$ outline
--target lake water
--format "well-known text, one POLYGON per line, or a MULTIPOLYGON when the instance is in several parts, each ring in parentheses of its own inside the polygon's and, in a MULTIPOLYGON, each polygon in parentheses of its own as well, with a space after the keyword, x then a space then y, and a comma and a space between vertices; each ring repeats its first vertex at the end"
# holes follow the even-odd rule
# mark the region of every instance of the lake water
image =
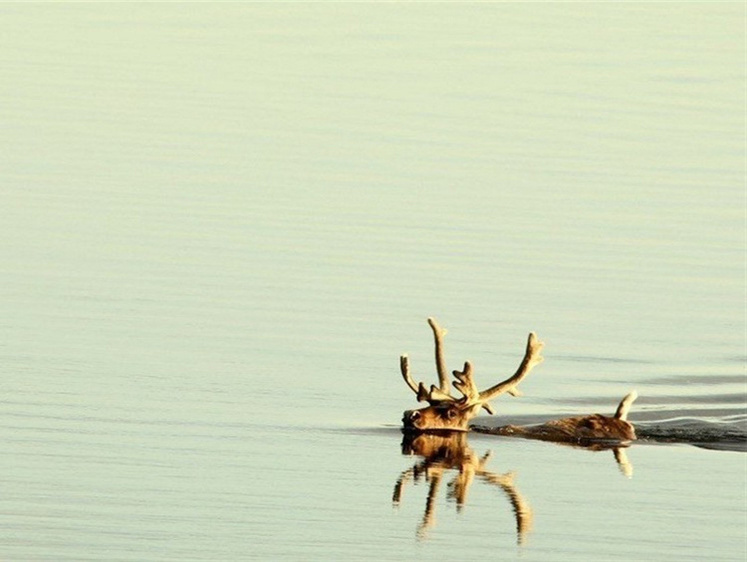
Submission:
POLYGON ((417 560, 494 558, 532 560, 744 560, 747 553, 745 318, 745 5, 740 3, 610 4, 228 4, 6 4, 0 7, 0 276, 0 429, 0 558, 7 560, 417 560), (398 373, 398 356, 407 351, 418 379, 434 381, 432 338, 425 319, 432 314, 449 330, 446 342, 450 369, 471 358, 478 384, 488 386, 514 373, 530 329, 546 341, 545 360, 522 385, 525 397, 500 397, 493 423, 609 411, 633 387, 640 393, 631 420, 690 435, 708 433, 705 446, 641 441, 616 456, 544 443, 470 434, 463 461, 493 453, 479 468, 462 509, 446 494, 461 465, 430 460, 401 452, 400 413, 417 405, 398 373))

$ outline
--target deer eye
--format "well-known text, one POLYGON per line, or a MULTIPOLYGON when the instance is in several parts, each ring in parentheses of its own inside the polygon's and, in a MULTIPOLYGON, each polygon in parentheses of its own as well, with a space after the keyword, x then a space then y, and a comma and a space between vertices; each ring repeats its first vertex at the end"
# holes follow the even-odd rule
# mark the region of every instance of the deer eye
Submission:
POLYGON ((457 415, 457 411, 454 409, 448 409, 447 412, 447 418, 451 420, 455 418, 457 415))

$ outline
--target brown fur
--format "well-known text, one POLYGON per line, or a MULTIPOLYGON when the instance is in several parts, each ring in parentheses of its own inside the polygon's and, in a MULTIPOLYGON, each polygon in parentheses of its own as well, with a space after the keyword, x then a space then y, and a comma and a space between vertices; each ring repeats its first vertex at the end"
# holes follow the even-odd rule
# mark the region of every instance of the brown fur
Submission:
POLYGON ((468 431, 468 422, 479 412, 480 406, 465 408, 460 402, 443 402, 416 410, 404 411, 402 422, 405 429, 416 431, 455 431, 464 432, 468 431))
POLYGON ((606 440, 623 441, 636 440, 635 430, 632 424, 625 420, 598 414, 593 415, 560 419, 534 426, 521 426, 509 425, 487 430, 494 434, 557 442, 581 443, 606 440))

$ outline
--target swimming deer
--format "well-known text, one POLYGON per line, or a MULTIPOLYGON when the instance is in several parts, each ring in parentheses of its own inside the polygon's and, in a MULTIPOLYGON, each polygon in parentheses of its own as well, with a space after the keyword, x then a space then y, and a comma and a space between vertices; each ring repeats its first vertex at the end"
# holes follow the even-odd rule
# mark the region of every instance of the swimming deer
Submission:
MULTIPOLYGON (((532 369, 543 361, 541 352, 544 345, 533 332, 529 334, 524 357, 515 374, 507 379, 483 391, 479 391, 474 382, 472 365, 468 360, 461 371, 454 370, 453 375, 456 380, 453 385, 462 397, 456 397, 451 394, 443 350, 443 338, 447 332, 431 317, 427 320, 434 334, 436 367, 440 386, 432 385, 428 390, 422 382, 416 385, 410 373, 408 356, 404 353, 400 358, 400 369, 404 380, 420 401, 428 402, 429 406, 416 410, 405 411, 403 415, 403 430, 418 432, 468 431, 470 421, 483 409, 492 415, 494 411, 489 402, 504 393, 519 396, 518 384, 529 374, 532 369)), ((631 392, 620 403, 613 417, 598 414, 560 419, 536 426, 508 426, 490 429, 491 433, 562 442, 588 443, 597 440, 631 441, 636 439, 634 427, 627 419, 628 412, 638 394, 631 392)))

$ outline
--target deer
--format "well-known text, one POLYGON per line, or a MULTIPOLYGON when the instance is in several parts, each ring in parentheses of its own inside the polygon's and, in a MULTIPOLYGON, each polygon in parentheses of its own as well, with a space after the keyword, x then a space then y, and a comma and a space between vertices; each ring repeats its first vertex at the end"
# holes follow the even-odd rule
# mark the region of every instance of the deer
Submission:
MULTIPOLYGON (((467 432, 471 428, 470 422, 482 410, 494 415, 490 401, 505 393, 515 396, 521 396, 518 386, 534 368, 544 360, 541 354, 544 344, 533 331, 529 334, 523 359, 514 375, 482 391, 478 390, 473 377, 473 368, 470 361, 465 362, 462 370, 451 371, 455 380, 452 384, 461 396, 457 397, 451 394, 444 356, 443 340, 446 332, 432 316, 427 319, 433 333, 435 348, 435 359, 439 385, 426 388, 422 381, 416 384, 410 372, 408 354, 400 356, 400 370, 405 383, 416 395, 418 402, 427 402, 428 406, 415 410, 405 411, 403 415, 403 432, 467 432)), ((486 433, 582 445, 589 445, 602 442, 629 442, 636 439, 635 428, 627 419, 630 408, 638 394, 633 391, 623 398, 613 416, 597 414, 565 418, 533 426, 505 426, 497 428, 487 428, 472 426, 474 430, 486 433)))

